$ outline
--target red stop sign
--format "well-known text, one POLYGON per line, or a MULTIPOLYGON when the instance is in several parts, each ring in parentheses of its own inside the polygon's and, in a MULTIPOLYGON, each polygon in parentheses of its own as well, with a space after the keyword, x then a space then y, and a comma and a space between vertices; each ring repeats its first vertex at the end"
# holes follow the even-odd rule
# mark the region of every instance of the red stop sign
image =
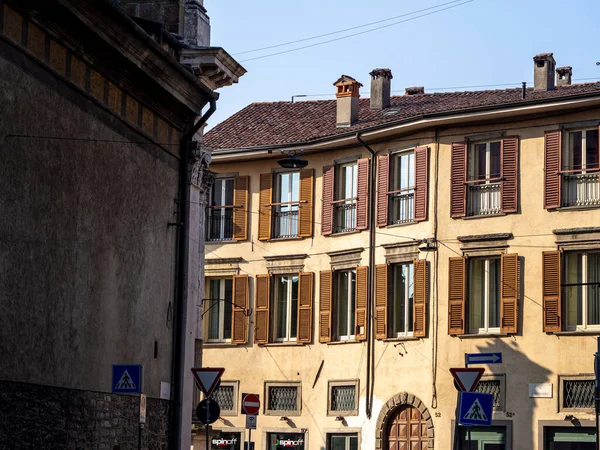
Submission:
POLYGON ((255 394, 244 394, 242 400, 242 412, 246 414, 253 415, 259 414, 260 407, 260 403, 259 396, 255 394))

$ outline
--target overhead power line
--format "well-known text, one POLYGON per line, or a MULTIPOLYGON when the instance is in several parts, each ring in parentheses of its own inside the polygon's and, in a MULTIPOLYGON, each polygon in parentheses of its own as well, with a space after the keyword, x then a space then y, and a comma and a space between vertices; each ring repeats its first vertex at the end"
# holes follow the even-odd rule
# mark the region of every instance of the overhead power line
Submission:
MULTIPOLYGON (((341 37, 320 42, 291 49, 242 60, 239 62, 246 62, 283 54, 298 51, 304 49, 326 44, 329 43, 334 42, 379 30, 414 20, 431 15, 473 2, 474 0, 467 0, 467 1, 449 6, 440 9, 399 21, 371 29, 341 37)), ((411 13, 415 14, 416 12, 411 13)))
POLYGON ((234 56, 261 51, 269 49, 281 47, 293 44, 307 41, 341 33, 370 26, 408 16, 420 13, 426 11, 439 8, 451 4, 460 2, 462 0, 452 0, 452 1, 438 5, 392 17, 344 29, 314 36, 286 42, 259 48, 236 53, 233 54, 234 56))

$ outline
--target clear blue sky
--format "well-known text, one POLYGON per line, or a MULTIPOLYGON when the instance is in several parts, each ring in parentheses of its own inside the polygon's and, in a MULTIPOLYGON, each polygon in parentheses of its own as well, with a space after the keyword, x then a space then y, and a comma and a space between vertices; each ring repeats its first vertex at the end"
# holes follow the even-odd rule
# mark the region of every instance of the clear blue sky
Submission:
MULTIPOLYGON (((248 70, 238 84, 221 89, 216 114, 210 119, 209 128, 217 124, 252 102, 271 101, 289 101, 293 94, 333 94, 333 82, 342 74, 350 75, 364 84, 360 96, 369 97, 369 72, 376 67, 390 68, 393 74, 392 89, 399 96, 408 86, 424 86, 428 90, 448 87, 528 82, 533 82, 533 56, 538 53, 553 52, 558 66, 572 65, 574 79, 589 78, 600 79, 600 46, 600 0, 462 0, 416 14, 421 15, 452 6, 458 6, 413 20, 342 40, 270 57, 248 61, 243 60, 316 43, 391 24, 414 16, 402 17, 375 25, 300 43, 252 53, 239 54, 246 51, 341 30, 444 4, 452 0, 346 0, 342 1, 326 0, 205 0, 205 6, 211 19, 212 30, 211 45, 223 47, 248 70)), ((333 95, 296 100, 333 99, 333 95)))

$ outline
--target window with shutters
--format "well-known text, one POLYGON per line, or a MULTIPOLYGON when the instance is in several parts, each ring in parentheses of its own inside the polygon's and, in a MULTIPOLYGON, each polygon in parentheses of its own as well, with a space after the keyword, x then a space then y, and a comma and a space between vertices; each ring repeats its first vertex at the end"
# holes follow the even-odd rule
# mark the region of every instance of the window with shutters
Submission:
POLYGON ((267 415, 300 415, 301 409, 301 384, 298 382, 266 382, 265 385, 266 398, 265 413, 267 415))
POLYGON ((273 277, 273 285, 274 297, 272 316, 271 320, 274 340, 276 342, 296 341, 298 324, 298 275, 291 275, 287 276, 277 276, 273 277))
POLYGON ((209 294, 208 298, 203 301, 203 313, 205 320, 206 338, 207 342, 231 342, 232 334, 232 279, 210 279, 208 282, 208 290, 209 294))
POLYGON ((206 228, 207 230, 207 241, 218 241, 233 240, 233 234, 234 198, 234 177, 230 178, 217 178, 211 188, 210 197, 210 203, 208 208, 206 228))
POLYGON ((344 381, 329 381, 328 386, 328 415, 343 416, 358 415, 358 380, 344 381))
POLYGON ((500 258, 493 257, 491 258, 476 258, 470 259, 468 263, 469 269, 469 287, 468 285, 469 299, 468 305, 469 313, 469 329, 471 334, 488 333, 500 333, 500 258))
POLYGON ((351 340, 355 338, 356 310, 356 270, 341 270, 334 273, 334 289, 333 322, 334 336, 335 340, 351 340))
POLYGON ((411 263, 400 263, 391 265, 390 269, 391 283, 391 290, 388 301, 388 317, 389 337, 408 337, 413 335, 413 313, 414 283, 414 265, 411 263))
POLYGON ((563 253, 563 274, 562 293, 565 321, 565 327, 567 331, 600 331, 600 252, 569 251, 563 253))
POLYGON ((562 179, 562 206, 566 207, 573 206, 587 206, 600 205, 599 160, 599 128, 594 128, 567 132, 563 148, 561 165, 562 179))
POLYGON ((272 216, 273 238, 290 238, 297 237, 299 233, 298 221, 299 217, 300 198, 300 171, 286 172, 275 174, 275 182, 274 199, 272 216))
POLYGON ((501 190, 501 141, 486 142, 474 143, 470 145, 468 153, 467 170, 467 204, 469 216, 482 215, 497 214, 502 211, 500 194, 501 190))
POLYGON ((334 211, 334 233, 340 233, 354 231, 357 229, 358 166, 357 161, 336 166, 336 171, 335 178, 337 182, 335 189, 335 198, 333 203, 334 211))
POLYGON ((413 150, 392 154, 390 158, 390 189, 388 194, 389 224, 395 224, 411 222, 414 220, 415 214, 415 154, 413 150))

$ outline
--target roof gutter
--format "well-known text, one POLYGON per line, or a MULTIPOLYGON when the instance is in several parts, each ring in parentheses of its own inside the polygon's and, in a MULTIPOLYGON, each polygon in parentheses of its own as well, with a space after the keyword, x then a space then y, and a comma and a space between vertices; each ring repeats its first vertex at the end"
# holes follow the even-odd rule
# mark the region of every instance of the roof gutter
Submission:
POLYGON ((360 132, 357 132, 355 136, 357 141, 370 152, 371 156, 369 190, 369 255, 368 288, 369 293, 366 311, 366 337, 367 353, 366 376, 366 410, 367 418, 371 419, 372 413, 374 378, 374 341, 372 321, 373 302, 375 297, 375 286, 374 282, 375 266, 375 241, 376 237, 375 220, 375 172, 376 166, 375 151, 366 143, 361 139, 360 132))
MULTIPOLYGON (((594 106, 600 106, 600 94, 594 93, 593 95, 585 94, 574 96, 558 101, 554 99, 546 99, 525 104, 517 103, 495 107, 480 107, 441 113, 428 114, 366 128, 359 131, 360 135, 371 140, 385 139, 391 135, 396 136, 406 133, 412 133, 425 129, 463 123, 465 120, 478 121, 487 121, 514 116, 538 114, 553 110, 573 109, 594 106)), ((291 150, 301 147, 305 153, 317 152, 328 149, 354 145, 356 141, 355 137, 356 131, 339 135, 331 136, 307 142, 298 142, 286 144, 257 146, 243 148, 213 149, 212 156, 213 163, 224 162, 233 158, 238 162, 241 155, 251 155, 250 159, 264 159, 256 158, 258 151, 267 158, 275 150, 291 150)))

